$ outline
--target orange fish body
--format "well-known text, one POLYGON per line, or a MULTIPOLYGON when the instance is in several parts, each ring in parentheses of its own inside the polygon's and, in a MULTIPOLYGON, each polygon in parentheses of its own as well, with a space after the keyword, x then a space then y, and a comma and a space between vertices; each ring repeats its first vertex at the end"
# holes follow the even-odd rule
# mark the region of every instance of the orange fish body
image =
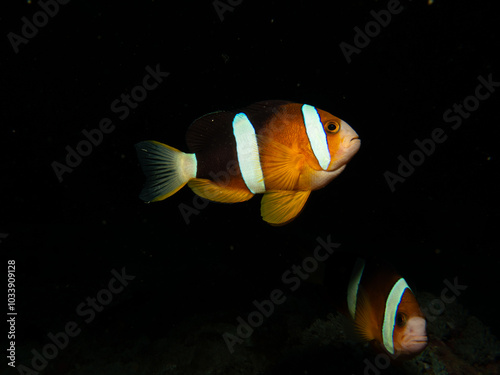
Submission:
POLYGON ((386 266, 366 265, 365 261, 358 258, 352 272, 347 291, 347 302, 349 313, 354 322, 356 331, 363 340, 372 341, 375 346, 389 354, 393 358, 409 358, 421 352, 427 344, 426 323, 425 318, 413 293, 404 278, 386 266))
POLYGON ((159 201, 171 196, 186 184, 198 195, 212 201, 230 203, 243 202, 258 194, 264 194, 261 205, 261 213, 264 220, 273 225, 282 225, 292 220, 300 213, 311 191, 322 188, 343 171, 347 163, 360 147, 359 137, 348 124, 329 113, 309 105, 280 101, 258 102, 241 110, 210 113, 194 121, 188 130, 186 137, 190 153, 185 153, 156 141, 139 142, 136 146, 140 162, 148 179, 140 197, 146 201, 159 201))

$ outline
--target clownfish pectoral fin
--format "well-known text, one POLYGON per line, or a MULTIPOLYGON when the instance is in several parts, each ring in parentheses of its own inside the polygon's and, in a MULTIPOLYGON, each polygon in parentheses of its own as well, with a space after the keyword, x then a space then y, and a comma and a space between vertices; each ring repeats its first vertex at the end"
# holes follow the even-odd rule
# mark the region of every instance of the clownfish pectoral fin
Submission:
POLYGON ((358 292, 356 308, 354 323, 354 329, 356 334, 359 338, 364 341, 372 341, 375 337, 374 330, 376 326, 373 320, 372 307, 370 303, 369 299, 361 286, 358 292))
POLYGON ((194 193, 201 197, 212 201, 226 203, 236 203, 246 201, 252 198, 254 194, 250 192, 238 189, 234 189, 226 187, 223 187, 208 179, 202 179, 196 178, 189 181, 188 186, 192 189, 194 193))
POLYGON ((147 179, 144 187, 139 197, 146 202, 159 201, 171 196, 183 187, 190 179, 195 177, 197 169, 197 160, 195 154, 184 153, 174 148, 159 142, 153 141, 143 141, 135 145, 139 161, 143 171, 147 179))
POLYGON ((303 208, 310 194, 310 191, 271 191, 265 193, 261 202, 261 213, 263 220, 272 225, 283 225, 294 219, 300 212, 303 208))
POLYGON ((301 171, 306 162, 304 155, 298 153, 287 146, 273 140, 269 137, 261 135, 257 136, 260 153, 261 164, 265 178, 266 186, 269 186, 271 190, 291 191, 297 189, 301 171))

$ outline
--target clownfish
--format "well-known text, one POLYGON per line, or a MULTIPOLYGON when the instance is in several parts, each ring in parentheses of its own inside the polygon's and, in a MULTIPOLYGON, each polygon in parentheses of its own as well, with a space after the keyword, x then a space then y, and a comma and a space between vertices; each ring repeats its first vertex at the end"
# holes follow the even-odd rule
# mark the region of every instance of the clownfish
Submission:
POLYGON ((187 131, 186 140, 190 153, 185 153, 165 144, 154 141, 145 141, 135 144, 139 160, 147 179, 139 198, 147 202, 159 201, 171 196, 186 184, 200 197, 216 202, 233 203, 247 201, 256 194, 264 194, 261 204, 261 214, 264 220, 273 225, 282 225, 291 221, 299 214, 312 191, 322 188, 341 173, 360 146, 360 140, 356 132, 345 122, 329 113, 310 105, 281 101, 266 101, 256 103, 240 110, 224 111, 210 113, 194 121, 187 131))
POLYGON ((387 353, 393 358, 411 358, 424 350, 427 344, 426 320, 413 293, 404 278, 388 267, 372 263, 367 264, 365 260, 358 258, 355 263, 347 287, 347 306, 348 314, 354 323, 355 333, 364 341, 371 341, 376 348, 387 353))

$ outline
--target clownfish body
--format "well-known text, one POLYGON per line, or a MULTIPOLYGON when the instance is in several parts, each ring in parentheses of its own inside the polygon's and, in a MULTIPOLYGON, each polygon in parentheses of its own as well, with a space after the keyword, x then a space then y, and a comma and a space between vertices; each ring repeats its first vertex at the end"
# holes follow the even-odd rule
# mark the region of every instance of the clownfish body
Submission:
POLYGON ((387 266, 382 266, 372 263, 368 264, 359 257, 354 264, 347 288, 347 304, 348 314, 353 320, 356 332, 362 340, 371 341, 379 349, 383 350, 393 358, 408 358, 419 354, 427 346, 426 320, 412 291, 404 279, 387 266))
POLYGON ((292 220, 300 213, 312 190, 321 189, 343 171, 347 163, 360 148, 360 140, 355 131, 345 122, 329 113, 309 105, 282 101, 267 101, 256 103, 241 110, 210 113, 194 121, 188 130, 186 138, 190 153, 185 153, 164 144, 154 141, 139 142, 136 146, 140 162, 148 180, 139 198, 148 201, 159 201, 171 196, 186 184, 199 196, 212 201, 228 203, 244 202, 257 194, 264 194, 261 204, 261 213, 264 220, 273 225, 282 225, 292 220))

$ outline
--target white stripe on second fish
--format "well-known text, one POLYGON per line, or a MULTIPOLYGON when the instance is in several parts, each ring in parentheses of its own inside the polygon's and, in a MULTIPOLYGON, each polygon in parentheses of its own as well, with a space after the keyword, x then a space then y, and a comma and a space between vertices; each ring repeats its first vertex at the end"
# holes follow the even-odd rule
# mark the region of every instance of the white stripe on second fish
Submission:
POLYGON ((356 308, 357 304, 357 298, 359 287, 363 273, 365 265, 365 261, 359 258, 358 258, 353 268, 349 284, 348 285, 347 295, 348 307, 350 313, 352 318, 355 319, 356 308))
POLYGON ((383 339, 383 343, 385 347, 390 354, 394 354, 393 334, 396 321, 396 317, 399 305, 406 289, 410 289, 404 278, 400 278, 394 285, 389 294, 387 298, 386 303, 383 323, 382 330, 383 339))

